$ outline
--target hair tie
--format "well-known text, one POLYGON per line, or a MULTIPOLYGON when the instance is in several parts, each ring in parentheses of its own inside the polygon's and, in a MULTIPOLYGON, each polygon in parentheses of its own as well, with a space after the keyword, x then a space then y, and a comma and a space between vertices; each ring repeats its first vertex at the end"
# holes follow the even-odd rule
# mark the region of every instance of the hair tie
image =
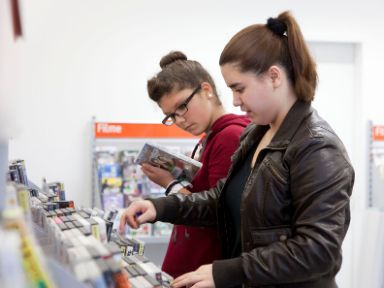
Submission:
POLYGON ((270 30, 275 34, 279 36, 285 36, 286 34, 287 27, 285 23, 280 20, 276 18, 269 18, 266 25, 268 28, 270 30))

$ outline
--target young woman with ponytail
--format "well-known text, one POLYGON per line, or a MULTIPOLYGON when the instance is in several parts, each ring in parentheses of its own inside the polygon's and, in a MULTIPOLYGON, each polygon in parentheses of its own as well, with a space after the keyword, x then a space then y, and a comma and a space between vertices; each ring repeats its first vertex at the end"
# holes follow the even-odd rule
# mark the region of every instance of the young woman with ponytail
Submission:
POLYGON ((337 287, 335 277, 341 266, 341 247, 350 222, 350 212, 349 203, 354 181, 354 171, 343 144, 327 122, 310 105, 314 97, 317 83, 316 67, 297 23, 289 12, 284 12, 277 17, 268 19, 267 23, 249 26, 234 35, 222 52, 219 62, 224 80, 233 93, 233 104, 241 108, 253 122, 243 133, 240 146, 232 158, 232 164, 227 178, 212 189, 188 196, 180 195, 136 203, 127 209, 121 223, 123 229, 125 222, 134 226, 147 221, 160 221, 193 225, 218 225, 224 258, 174 279, 171 287, 291 287, 330 288, 337 287), (133 218, 136 212, 144 213, 139 217, 133 218))

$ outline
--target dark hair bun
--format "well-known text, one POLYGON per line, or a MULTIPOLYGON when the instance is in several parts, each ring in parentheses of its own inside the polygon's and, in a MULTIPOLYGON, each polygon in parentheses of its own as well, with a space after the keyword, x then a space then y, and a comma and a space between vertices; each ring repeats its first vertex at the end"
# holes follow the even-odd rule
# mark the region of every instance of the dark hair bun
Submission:
POLYGON ((171 51, 171 52, 164 56, 160 61, 160 67, 163 69, 168 65, 178 60, 183 61, 187 60, 187 56, 182 52, 178 51, 171 51))
POLYGON ((287 30, 287 28, 286 24, 282 21, 276 18, 269 18, 266 25, 273 33, 279 36, 284 36, 284 34, 287 30))

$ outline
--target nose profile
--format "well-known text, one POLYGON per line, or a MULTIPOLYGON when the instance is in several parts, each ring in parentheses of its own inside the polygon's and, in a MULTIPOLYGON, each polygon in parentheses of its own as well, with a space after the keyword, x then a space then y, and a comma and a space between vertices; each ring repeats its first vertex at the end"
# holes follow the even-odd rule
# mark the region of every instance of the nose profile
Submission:
POLYGON ((175 124, 178 125, 184 123, 186 119, 185 120, 185 115, 181 116, 177 115, 175 115, 175 124))
POLYGON ((237 107, 241 106, 242 102, 239 96, 236 95, 236 93, 233 93, 233 106, 237 107))

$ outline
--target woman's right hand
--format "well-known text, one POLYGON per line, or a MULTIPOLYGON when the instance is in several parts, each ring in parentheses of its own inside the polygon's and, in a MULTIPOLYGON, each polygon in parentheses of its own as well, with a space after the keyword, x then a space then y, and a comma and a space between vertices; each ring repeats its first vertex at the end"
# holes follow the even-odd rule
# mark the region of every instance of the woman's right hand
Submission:
POLYGON ((143 163, 141 168, 143 172, 150 180, 159 185, 165 188, 167 187, 169 183, 171 183, 174 179, 171 173, 168 171, 164 169, 157 167, 154 166, 147 163, 143 163))
POLYGON ((152 202, 148 200, 140 200, 133 202, 124 210, 122 216, 121 214, 119 229, 120 233, 124 233, 126 224, 135 229, 136 229, 142 224, 150 221, 154 221, 156 218, 156 210, 152 202))

